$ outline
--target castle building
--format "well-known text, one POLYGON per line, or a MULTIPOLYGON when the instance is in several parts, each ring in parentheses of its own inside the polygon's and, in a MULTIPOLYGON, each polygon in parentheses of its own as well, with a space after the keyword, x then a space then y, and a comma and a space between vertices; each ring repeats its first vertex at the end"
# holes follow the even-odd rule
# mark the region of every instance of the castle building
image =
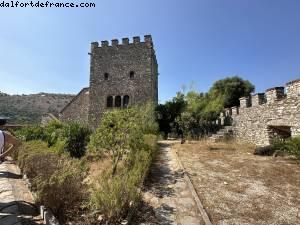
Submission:
POLYGON ((77 96, 72 99, 70 103, 66 105, 60 113, 60 119, 63 121, 75 121, 88 124, 90 127, 95 128, 99 125, 103 113, 114 108, 125 108, 133 105, 146 103, 150 101, 157 104, 158 100, 158 66, 152 39, 151 35, 144 35, 144 41, 140 41, 140 37, 133 37, 133 41, 131 44, 128 38, 123 38, 121 45, 117 39, 111 41, 111 46, 108 41, 102 41, 100 47, 98 42, 91 43, 90 62, 90 87, 82 89, 77 96))

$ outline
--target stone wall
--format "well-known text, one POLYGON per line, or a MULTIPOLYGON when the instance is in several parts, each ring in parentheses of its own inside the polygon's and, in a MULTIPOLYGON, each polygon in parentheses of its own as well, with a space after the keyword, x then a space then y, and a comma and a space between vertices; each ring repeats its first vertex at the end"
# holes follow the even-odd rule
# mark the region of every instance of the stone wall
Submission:
POLYGON ((59 117, 61 121, 66 122, 71 121, 75 121, 86 124, 88 123, 88 119, 89 101, 89 88, 83 88, 79 93, 79 94, 72 99, 70 103, 66 105, 62 111, 60 113, 59 117))
MULTIPOLYGON (((289 132, 292 137, 300 135, 300 79, 286 84, 286 87, 277 87, 266 90, 266 93, 259 93, 248 97, 240 98, 240 107, 233 107, 230 109, 226 109, 221 115, 221 121, 232 124, 235 138, 241 141, 252 143, 259 146, 264 146, 269 145, 271 140, 276 136, 286 136, 289 132)), ((231 125, 229 124, 223 124, 226 125, 231 125)))
POLYGON ((95 127, 99 122, 103 113, 108 110, 115 107, 123 107, 125 102, 125 98, 129 99, 128 105, 133 105, 143 103, 150 101, 157 103, 158 99, 158 67, 155 53, 151 36, 150 35, 146 35, 143 42, 140 41, 140 37, 134 37, 132 43, 130 43, 128 38, 122 38, 122 44, 119 44, 118 40, 112 40, 111 45, 110 46, 108 41, 102 41, 100 47, 98 42, 91 43, 90 76, 90 104, 88 120, 91 127, 95 127), (108 98, 112 98, 111 103, 108 104, 108 98))

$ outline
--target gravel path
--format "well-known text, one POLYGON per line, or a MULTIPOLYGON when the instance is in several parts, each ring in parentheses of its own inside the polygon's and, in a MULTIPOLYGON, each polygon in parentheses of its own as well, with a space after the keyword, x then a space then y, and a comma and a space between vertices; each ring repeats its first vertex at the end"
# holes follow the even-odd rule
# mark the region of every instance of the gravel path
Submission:
POLYGON ((141 225, 152 225, 156 224, 171 225, 201 225, 205 224, 202 219, 200 212, 199 212, 193 197, 184 178, 184 174, 179 165, 174 152, 170 146, 171 142, 160 142, 160 151, 151 168, 149 176, 146 182, 145 189, 143 193, 143 204, 139 209, 136 218, 134 218, 134 224, 141 225))
POLYGON ((41 224, 42 220, 38 215, 36 207, 33 204, 33 198, 30 192, 23 181, 18 168, 13 162, 12 159, 4 162, 0 163, 0 225, 28 225, 41 224))

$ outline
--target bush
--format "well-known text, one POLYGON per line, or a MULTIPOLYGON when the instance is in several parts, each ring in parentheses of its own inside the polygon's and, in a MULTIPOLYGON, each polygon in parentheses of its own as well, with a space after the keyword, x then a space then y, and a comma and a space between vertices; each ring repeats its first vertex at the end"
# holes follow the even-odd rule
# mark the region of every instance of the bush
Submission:
POLYGON ((142 145, 142 141, 143 135, 137 119, 137 112, 133 109, 125 109, 123 110, 116 110, 106 113, 102 118, 100 126, 92 136, 90 142, 88 146, 89 151, 95 154, 101 154, 105 153, 109 154, 113 161, 112 170, 112 174, 115 175, 118 164, 127 155, 132 151, 142 145))
POLYGON ((120 220, 130 212, 130 210, 136 206, 140 199, 140 193, 143 182, 148 172, 154 154, 157 148, 157 137, 154 135, 144 135, 144 148, 139 150, 134 153, 129 155, 129 158, 131 163, 119 173, 112 177, 111 173, 107 172, 102 176, 99 179, 92 192, 90 203, 93 209, 100 212, 110 224, 119 224, 120 220))
POLYGON ((274 151, 278 150, 279 151, 287 154, 296 156, 299 160, 300 158, 300 136, 286 140, 274 140, 271 146, 274 151))
POLYGON ((65 141, 65 150, 69 153, 71 157, 80 158, 85 154, 87 144, 89 141, 89 137, 91 133, 91 132, 86 126, 76 123, 71 123, 69 124, 68 124, 64 127, 63 138, 65 141))
POLYGON ((49 148, 47 142, 37 141, 33 141, 29 142, 25 142, 19 151, 18 158, 18 163, 23 173, 25 173, 30 180, 32 185, 32 190, 37 193, 37 202, 43 204, 51 209, 58 218, 64 220, 67 215, 81 205, 86 193, 87 188, 85 186, 82 182, 85 176, 85 166, 79 161, 70 159, 70 158, 56 154, 54 148, 49 148))
MULTIPOLYGON (((82 183, 85 175, 82 165, 78 161, 74 160, 70 160, 65 158, 60 158, 57 162, 57 168, 50 176, 46 177, 44 173, 37 176, 34 181, 37 187, 37 202, 44 204, 48 207, 52 209, 53 213, 61 219, 64 219, 71 212, 73 212, 81 206, 86 194, 87 187, 82 183)), ((49 163, 55 164, 54 161, 49 163)))
POLYGON ((15 132, 16 136, 20 139, 24 141, 41 140, 43 140, 45 137, 45 135, 42 127, 37 125, 33 126, 28 126, 21 129, 15 132))
POLYGON ((105 216, 105 220, 109 222, 109 224, 119 222, 118 220, 126 215, 127 211, 130 207, 130 195, 136 193, 136 190, 132 189, 132 185, 127 185, 129 184, 128 179, 128 175, 122 174, 124 175, 119 175, 112 178, 110 173, 106 173, 99 179, 97 188, 94 189, 91 196, 91 204, 94 209, 101 212, 101 214, 105 216))
POLYGON ((65 126, 66 125, 58 121, 54 120, 50 122, 44 127, 43 128, 44 134, 44 138, 40 140, 42 140, 47 142, 49 147, 55 145, 59 139, 60 138, 62 138, 63 130, 65 126))
POLYGON ((89 141, 89 137, 91 132, 86 126, 78 123, 69 123, 65 124, 58 121, 52 121, 44 127, 38 126, 26 127, 17 132, 17 136, 22 140, 26 141, 37 140, 45 141, 49 147, 54 147, 58 153, 62 153, 67 152, 72 157, 79 158, 84 155, 86 150, 86 146, 89 141))
POLYGON ((109 224, 119 224, 120 220, 130 212, 132 212, 132 208, 136 206, 140 198, 140 191, 145 177, 147 173, 157 146, 157 136, 153 133, 157 132, 157 126, 154 120, 154 116, 144 115, 148 111, 137 108, 129 108, 131 109, 117 110, 109 112, 103 116, 100 126, 91 137, 88 147, 88 153, 96 155, 105 155, 111 157, 113 162, 112 171, 107 171, 100 177, 99 177, 91 194, 90 205, 94 211, 101 213, 109 224))

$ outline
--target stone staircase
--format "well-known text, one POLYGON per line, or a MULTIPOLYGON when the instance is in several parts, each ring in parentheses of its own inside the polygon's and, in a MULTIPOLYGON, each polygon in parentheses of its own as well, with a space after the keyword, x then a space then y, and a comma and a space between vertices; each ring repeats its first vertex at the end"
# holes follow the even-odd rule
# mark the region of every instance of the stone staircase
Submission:
POLYGON ((217 142, 227 140, 233 137, 233 126, 224 126, 224 127, 220 129, 217 133, 213 134, 209 139, 214 142, 217 142))

